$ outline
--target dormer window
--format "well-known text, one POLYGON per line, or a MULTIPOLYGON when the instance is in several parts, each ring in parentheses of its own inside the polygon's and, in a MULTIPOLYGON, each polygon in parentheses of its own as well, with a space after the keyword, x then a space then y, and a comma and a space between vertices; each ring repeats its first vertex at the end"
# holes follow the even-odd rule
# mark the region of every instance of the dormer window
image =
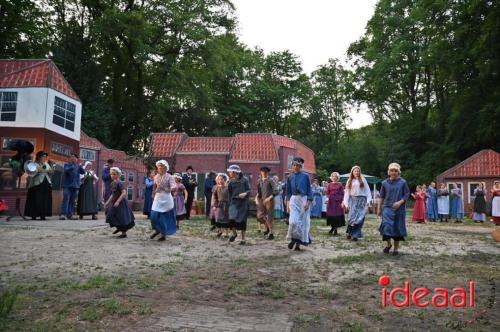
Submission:
POLYGON ((16 121, 17 97, 17 92, 4 91, 6 92, 0 92, 0 121, 16 121))
POLYGON ((71 131, 74 131, 75 121, 75 116, 76 108, 75 104, 71 103, 60 98, 56 96, 54 104, 54 111, 53 122, 54 124, 71 131))

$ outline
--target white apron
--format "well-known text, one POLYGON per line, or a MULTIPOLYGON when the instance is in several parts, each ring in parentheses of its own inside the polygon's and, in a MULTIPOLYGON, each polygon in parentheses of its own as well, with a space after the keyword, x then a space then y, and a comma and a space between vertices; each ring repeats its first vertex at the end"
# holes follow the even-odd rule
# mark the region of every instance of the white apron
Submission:
POLYGON ((172 196, 170 192, 164 192, 162 191, 155 194, 152 206, 152 211, 154 211, 162 213, 172 210, 174 207, 174 201, 172 196))
POLYGON ((287 239, 291 240, 292 239, 300 240, 305 245, 309 244, 310 240, 309 234, 310 228, 310 209, 306 210, 303 208, 307 201, 307 196, 292 195, 289 202, 290 210, 289 225, 288 230, 287 239))

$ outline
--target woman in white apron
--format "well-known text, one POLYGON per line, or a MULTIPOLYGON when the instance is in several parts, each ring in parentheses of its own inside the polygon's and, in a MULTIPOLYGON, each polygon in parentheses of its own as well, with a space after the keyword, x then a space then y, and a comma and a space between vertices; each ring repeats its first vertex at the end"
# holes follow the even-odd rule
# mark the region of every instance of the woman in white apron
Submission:
POLYGON ((168 162, 164 160, 159 160, 156 164, 158 170, 157 174, 154 178, 154 190, 153 188, 154 198, 151 211, 151 218, 152 228, 156 231, 149 237, 152 239, 161 234, 161 236, 158 241, 166 241, 166 235, 172 235, 176 233, 176 219, 174 205, 174 201, 171 192, 176 190, 175 179, 167 172, 169 168, 168 162))

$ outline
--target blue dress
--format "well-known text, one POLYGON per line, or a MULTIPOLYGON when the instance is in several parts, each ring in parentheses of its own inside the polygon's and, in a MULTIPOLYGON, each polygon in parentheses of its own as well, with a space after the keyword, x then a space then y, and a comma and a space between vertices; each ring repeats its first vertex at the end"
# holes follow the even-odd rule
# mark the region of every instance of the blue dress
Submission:
POLYGON ((402 200, 407 201, 411 192, 405 179, 400 178, 395 180, 387 179, 383 181, 380 193, 380 198, 383 198, 382 209, 382 220, 379 231, 385 241, 386 240, 393 239, 397 241, 403 240, 407 235, 405 220, 406 212, 405 203, 400 206, 397 210, 394 210, 392 206, 395 202, 402 200))
POLYGON ((145 188, 144 195, 144 199, 143 214, 148 216, 149 217, 151 213, 151 209, 153 201, 153 197, 152 196, 154 182, 151 178, 146 178, 144 181, 145 188))
POLYGON ((320 218, 322 213, 322 198, 321 194, 323 193, 323 188, 318 186, 311 186, 311 188, 313 196, 313 204, 310 210, 310 216, 314 218, 320 218))
POLYGON ((118 207, 113 206, 121 195, 124 189, 124 185, 120 181, 116 181, 111 183, 111 193, 112 199, 106 210, 106 222, 110 224, 110 227, 116 227, 120 231, 125 232, 135 226, 135 219, 132 211, 128 204, 126 199, 121 200, 118 207))
POLYGON ((464 208, 462 200, 462 193, 461 189, 457 188, 456 189, 452 189, 451 194, 452 199, 451 201, 450 214, 451 218, 455 218, 455 219, 459 220, 463 219, 464 215, 464 208))
POLYGON ((427 196, 428 196, 426 209, 426 213, 427 219, 432 220, 437 220, 439 217, 438 213, 437 198, 437 190, 433 188, 428 188, 426 191, 427 196))

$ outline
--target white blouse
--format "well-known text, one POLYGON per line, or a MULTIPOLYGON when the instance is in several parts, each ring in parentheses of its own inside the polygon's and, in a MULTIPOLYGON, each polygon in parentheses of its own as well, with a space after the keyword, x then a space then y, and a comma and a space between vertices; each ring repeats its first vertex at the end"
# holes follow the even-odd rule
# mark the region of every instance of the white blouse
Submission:
POLYGON ((363 188, 360 187, 360 183, 357 179, 353 179, 351 185, 351 189, 349 190, 346 188, 344 192, 344 197, 343 202, 347 207, 349 200, 349 196, 364 196, 367 198, 367 202, 370 202, 372 199, 370 188, 365 178, 363 176, 363 180, 364 186, 363 188))

